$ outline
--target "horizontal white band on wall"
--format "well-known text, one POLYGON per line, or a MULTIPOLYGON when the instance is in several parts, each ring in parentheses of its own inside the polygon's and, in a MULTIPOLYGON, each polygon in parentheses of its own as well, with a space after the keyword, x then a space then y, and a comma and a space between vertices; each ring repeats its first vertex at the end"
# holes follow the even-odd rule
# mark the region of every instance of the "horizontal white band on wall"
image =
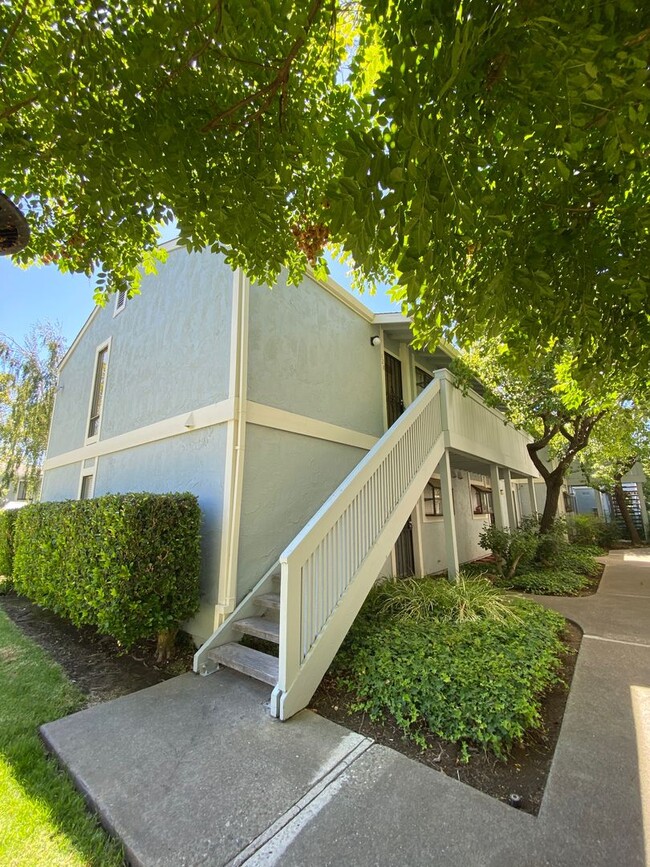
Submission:
POLYGON ((121 451, 149 443, 154 442, 224 423, 233 418, 233 401, 229 399, 168 418, 158 422, 138 428, 120 435, 108 438, 48 459, 43 466, 46 471, 87 459, 121 451))
MULTIPOLYGON (((226 423, 234 418, 234 400, 228 399, 162 420, 158 422, 66 452, 46 460, 43 471, 51 470, 64 466, 184 434, 200 429, 226 423)), ((254 402, 247 402, 246 414, 248 423, 306 436, 339 443, 368 450, 377 442, 376 437, 322 421, 254 402)))
POLYGON ((366 450, 371 449, 377 441, 378 437, 356 431, 323 421, 259 403, 248 401, 246 412, 247 422, 255 425, 268 427, 283 431, 343 444, 366 450))

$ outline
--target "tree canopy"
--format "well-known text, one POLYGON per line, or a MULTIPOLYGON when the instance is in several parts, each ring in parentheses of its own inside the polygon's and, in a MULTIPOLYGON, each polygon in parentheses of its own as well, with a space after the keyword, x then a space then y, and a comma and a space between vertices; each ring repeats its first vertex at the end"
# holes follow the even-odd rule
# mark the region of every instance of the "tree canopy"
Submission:
POLYGON ((308 263, 321 265, 326 242, 350 255, 358 282, 389 281, 412 315, 421 344, 443 335, 463 344, 482 335, 499 336, 520 358, 571 338, 582 372, 620 360, 642 377, 650 366, 650 321, 648 317, 648 57, 650 9, 638 0, 586 3, 575 0, 467 0, 434 4, 411 0, 310 0, 147 2, 47 0, 37 5, 26 2, 0 5, 0 167, 6 190, 26 210, 34 233, 22 261, 55 261, 62 270, 100 271, 100 291, 130 286, 136 265, 153 263, 159 221, 176 220, 186 247, 219 249, 256 279, 272 281, 284 265, 296 281, 308 263))
POLYGON ((636 430, 642 423, 643 410, 628 397, 629 381, 627 371, 613 368, 607 377, 602 376, 587 389, 581 387, 575 376, 575 348, 571 342, 563 346, 558 343, 539 361, 529 364, 525 370, 516 362, 503 343, 486 338, 472 345, 469 351, 453 363, 461 385, 468 386, 476 375, 486 388, 485 397, 488 403, 498 407, 514 425, 527 431, 533 437, 527 448, 532 461, 546 484, 547 492, 540 528, 543 533, 549 531, 556 514, 562 484, 574 461, 579 460, 602 429, 602 440, 610 443, 609 453, 625 451, 629 438, 615 432, 636 430))
POLYGON ((44 322, 33 327, 21 345, 6 335, 0 334, 0 496, 15 485, 19 479, 26 479, 28 495, 35 496, 39 491, 42 466, 45 456, 57 382, 58 366, 65 352, 64 341, 57 328, 44 322))

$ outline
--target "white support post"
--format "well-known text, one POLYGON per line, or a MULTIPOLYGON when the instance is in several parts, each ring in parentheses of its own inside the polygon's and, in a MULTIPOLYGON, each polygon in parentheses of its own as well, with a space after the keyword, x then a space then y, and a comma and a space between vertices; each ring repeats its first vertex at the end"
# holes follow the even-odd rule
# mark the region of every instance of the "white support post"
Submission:
POLYGON ((530 504, 531 515, 536 516, 540 513, 539 512, 535 488, 535 482, 534 478, 530 477, 528 479, 528 489, 530 504))
POLYGON ((446 449, 438 466, 438 471, 440 475, 445 537, 447 568, 450 580, 457 580, 459 569, 459 560, 458 555, 451 478, 451 471, 448 451, 446 449))
POLYGON ((508 525, 511 530, 515 529, 517 525, 516 515, 514 506, 511 474, 509 468, 503 468, 503 473, 507 511, 508 525))
POLYGON ((492 497, 495 520, 495 525, 497 529, 501 530, 505 529, 505 523, 500 493, 500 477, 498 464, 490 464, 490 468, 492 497))

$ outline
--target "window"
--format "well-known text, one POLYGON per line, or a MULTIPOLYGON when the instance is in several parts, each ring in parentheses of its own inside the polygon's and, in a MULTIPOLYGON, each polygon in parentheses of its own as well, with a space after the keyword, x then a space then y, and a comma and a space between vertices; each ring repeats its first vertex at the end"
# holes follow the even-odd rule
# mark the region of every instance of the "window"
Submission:
POLYGON ((92 395, 87 437, 89 438, 96 437, 99 432, 99 426, 104 394, 107 371, 108 355, 108 346, 105 346, 98 351, 97 357, 92 395))
POLYGON ((479 488, 475 486, 472 486, 472 495, 473 513, 476 515, 493 514, 493 507, 492 494, 491 490, 479 488))
POLYGON ((18 482, 17 489, 16 500, 27 500, 27 482, 24 478, 18 482))
POLYGON ((91 499, 93 495, 94 477, 92 474, 82 475, 79 499, 82 500, 91 499))
POLYGON ((420 394, 433 380, 433 376, 423 369, 416 366, 415 370, 416 386, 417 393, 420 394))
POLYGON ((437 517, 443 515, 441 487, 438 480, 433 479, 425 486, 424 497, 424 513, 425 517, 437 517))
POLYGON ((116 295, 116 301, 114 313, 114 317, 125 308, 127 300, 127 294, 126 290, 119 290, 116 295))

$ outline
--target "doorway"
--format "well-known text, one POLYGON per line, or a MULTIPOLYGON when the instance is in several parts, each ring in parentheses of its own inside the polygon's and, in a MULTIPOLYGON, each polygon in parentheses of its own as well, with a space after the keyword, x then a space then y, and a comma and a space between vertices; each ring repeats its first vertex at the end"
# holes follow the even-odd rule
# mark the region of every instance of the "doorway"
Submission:
POLYGON ((404 408, 402 381, 401 362, 396 358, 388 353, 384 353, 386 402, 387 414, 387 424, 390 428, 403 412, 404 408))
POLYGON ((396 574, 399 577, 412 577, 415 573, 414 548, 413 544, 412 523, 411 519, 409 518, 395 544, 395 552, 396 574))

